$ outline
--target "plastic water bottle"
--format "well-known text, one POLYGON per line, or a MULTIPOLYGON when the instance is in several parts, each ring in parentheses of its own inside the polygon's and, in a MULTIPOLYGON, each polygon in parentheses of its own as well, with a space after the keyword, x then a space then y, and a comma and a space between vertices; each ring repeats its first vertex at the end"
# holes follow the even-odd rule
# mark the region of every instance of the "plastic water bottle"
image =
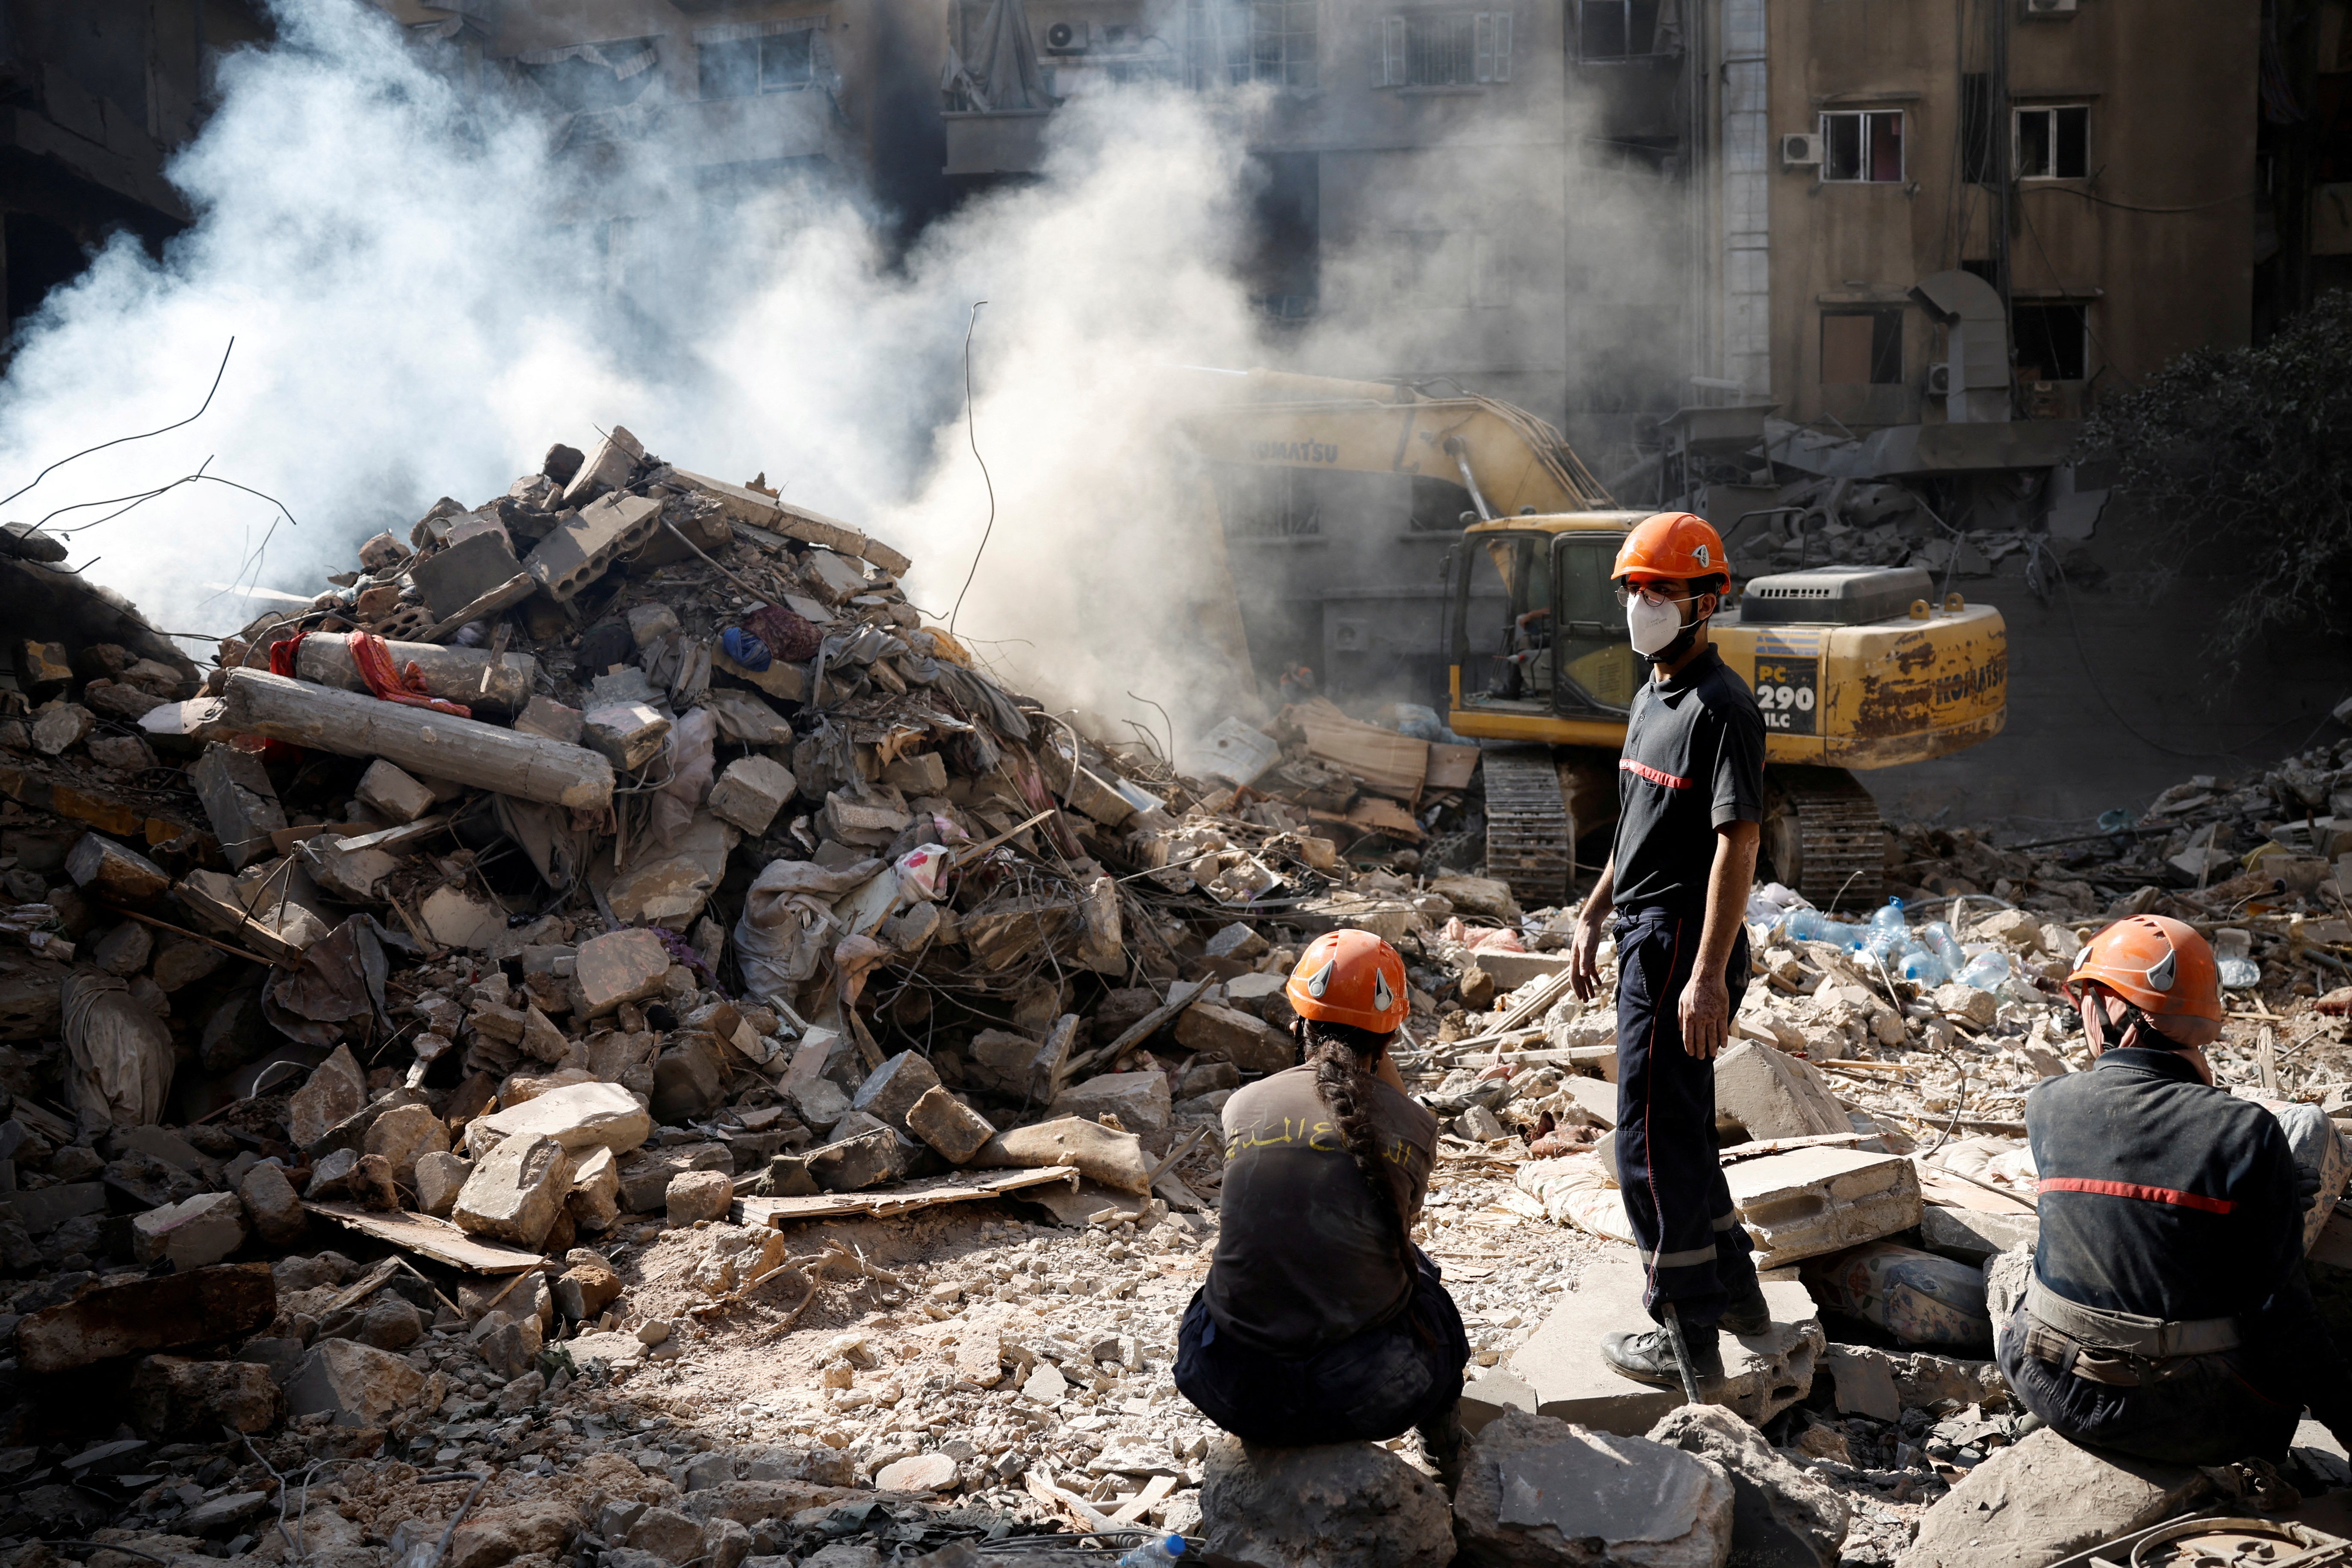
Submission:
POLYGON ((1931 989, 1943 984, 1950 977, 1950 971, 1940 956, 1927 947, 1915 945, 1903 954, 1898 972, 1903 979, 1918 984, 1924 988, 1931 989))
POLYGON ((1967 959, 1948 924, 1940 920, 1926 923, 1919 934, 1924 943, 1941 962, 1948 974, 1957 974, 1966 966, 1967 959))
POLYGON ((1874 930, 1903 932, 1907 929, 1903 902, 1899 898, 1890 898, 1887 903, 1874 912, 1869 921, 1874 930))
POLYGON ((1962 983, 1982 991, 1997 992, 2012 973, 2006 954, 1997 950, 1991 950, 1979 954, 1969 961, 1957 978, 1962 983))
POLYGON ((1837 944, 1851 951, 1859 947, 1862 940, 1862 928, 1811 909, 1802 909, 1790 911, 1782 928, 1790 939, 1801 941, 1819 941, 1837 944))
POLYGON ((1171 1533, 1160 1541, 1147 1542, 1130 1550, 1118 1560, 1118 1568, 1160 1568, 1181 1560, 1187 1551, 1183 1536, 1171 1533))

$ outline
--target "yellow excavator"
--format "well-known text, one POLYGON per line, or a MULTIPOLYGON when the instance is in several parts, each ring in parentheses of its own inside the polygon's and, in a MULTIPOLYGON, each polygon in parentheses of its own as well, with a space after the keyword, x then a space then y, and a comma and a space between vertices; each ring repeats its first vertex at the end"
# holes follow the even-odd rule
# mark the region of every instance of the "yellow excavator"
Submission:
MULTIPOLYGON (((1622 509, 1549 424, 1508 404, 1476 395, 1432 396, 1408 386, 1251 371, 1184 426, 1194 452, 1210 465, 1439 480, 1468 496, 1448 555, 1444 625, 1449 727, 1463 737, 1525 744, 1485 748, 1486 867, 1530 908, 1562 902, 1573 887, 1580 837, 1599 854, 1597 834, 1616 817, 1615 763, 1631 700, 1648 667, 1632 652, 1609 575, 1620 541, 1651 509, 1622 509)), ((1750 682, 1769 729, 1764 857, 1769 872, 1822 907, 1865 907, 1882 899, 1886 834, 1874 801, 1851 773, 1946 756, 1998 735, 2006 720, 2005 625, 1998 609, 1937 595, 1923 568, 1824 567, 1737 580, 1739 530, 1726 541, 1735 566, 1735 605, 1715 620, 1712 638, 1729 666, 1750 682)), ((1224 537, 1249 539, 1251 528, 1225 498, 1224 537)), ((1223 498, 1264 491, 1229 484, 1212 488, 1223 498)), ((1333 534, 1347 520, 1316 518, 1333 534)))

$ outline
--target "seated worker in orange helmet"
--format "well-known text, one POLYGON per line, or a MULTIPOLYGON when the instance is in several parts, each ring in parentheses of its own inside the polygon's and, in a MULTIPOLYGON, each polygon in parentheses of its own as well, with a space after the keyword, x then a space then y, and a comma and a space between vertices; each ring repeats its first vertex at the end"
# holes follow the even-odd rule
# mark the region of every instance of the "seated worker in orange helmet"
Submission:
POLYGON ((2212 1466, 2252 1457, 2283 1460, 2305 1405, 2341 1440, 2352 1438, 2352 1378, 2314 1306, 2304 1268, 2303 1227, 2309 1199, 2279 1121, 2263 1106, 2218 1089, 2202 1048, 2221 1037, 2223 1017, 2216 959, 2203 936, 2180 921, 2144 914, 2114 923, 2084 946, 2067 982, 2096 1061, 2092 1070, 2046 1079, 2027 1097, 2026 1125, 2038 1177, 2039 1235, 2031 1279, 2012 1300, 2005 1279, 1993 1293, 1997 1363, 2021 1403, 2068 1438, 2160 1461, 2212 1466))
POLYGON ((1456 1409, 1469 1351, 1461 1318, 1433 1264, 1408 1237, 1427 1191, 1438 1128, 1435 1117, 1408 1097, 1388 1051, 1408 1013, 1404 963, 1393 947, 1367 932, 1343 929, 1315 939, 1286 986, 1303 1063, 1236 1091, 1223 1109, 1228 1163, 1220 1203, 1221 1229, 1209 1276, 1182 1317, 1174 1379, 1181 1392, 1218 1426, 1255 1445, 1295 1447, 1393 1438, 1418 1426, 1429 1458, 1446 1474, 1458 1460, 1456 1409))

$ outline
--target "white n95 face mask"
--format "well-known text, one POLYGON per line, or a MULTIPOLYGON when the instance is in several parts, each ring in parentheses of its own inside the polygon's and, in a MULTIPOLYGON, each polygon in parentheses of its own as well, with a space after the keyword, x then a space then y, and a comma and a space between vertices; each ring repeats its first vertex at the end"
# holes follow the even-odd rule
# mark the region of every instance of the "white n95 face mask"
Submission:
POLYGON ((1675 641, 1683 629, 1679 603, 1654 603, 1637 592, 1626 602, 1625 610, 1631 645, 1636 652, 1646 657, 1658 653, 1675 641))

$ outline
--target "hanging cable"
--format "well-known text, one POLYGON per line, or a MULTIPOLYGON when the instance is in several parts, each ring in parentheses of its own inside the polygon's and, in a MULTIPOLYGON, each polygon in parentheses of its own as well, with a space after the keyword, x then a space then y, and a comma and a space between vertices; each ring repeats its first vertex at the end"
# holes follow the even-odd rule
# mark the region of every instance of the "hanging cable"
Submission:
POLYGON ((965 584, 958 595, 950 616, 949 632, 952 638, 961 603, 976 574, 978 565, 992 534, 996 508, 992 481, 977 445, 971 385, 971 350, 972 336, 976 330, 977 311, 989 301, 980 300, 971 305, 963 353, 964 388, 966 395, 968 440, 987 488, 989 501, 988 519, 965 584))

